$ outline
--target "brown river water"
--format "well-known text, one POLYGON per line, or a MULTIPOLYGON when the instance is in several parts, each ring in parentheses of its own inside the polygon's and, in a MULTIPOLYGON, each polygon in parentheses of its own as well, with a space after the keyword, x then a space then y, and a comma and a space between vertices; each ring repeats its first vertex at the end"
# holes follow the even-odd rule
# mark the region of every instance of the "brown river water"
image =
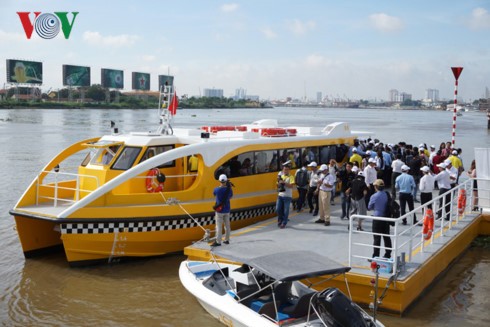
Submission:
MULTIPOLYGON (((123 131, 156 129, 157 110, 0 110, 0 163, 3 169, 0 173, 0 326, 222 326, 204 311, 193 297, 186 292, 178 279, 178 266, 185 257, 181 254, 151 259, 144 259, 116 264, 82 268, 69 268, 62 253, 25 260, 16 234, 14 220, 8 213, 37 172, 59 151, 78 140, 108 133, 110 120, 115 120, 123 131)), ((348 121, 353 130, 371 131, 384 142, 393 144, 403 140, 416 145, 423 142, 434 144, 450 140, 452 114, 445 112, 394 111, 355 109, 310 109, 276 108, 260 110, 183 110, 177 113, 175 125, 196 126, 215 124, 243 124, 261 118, 278 118, 283 125, 321 126, 334 121, 348 121), (380 128, 380 116, 385 120, 380 128)), ((472 247, 440 278, 402 318, 380 315, 379 319, 387 326, 490 326, 490 278, 490 249, 481 247, 472 247)), ((457 146, 462 147, 464 163, 467 167, 472 159, 474 147, 490 147, 490 137, 486 127, 486 115, 470 112, 458 117, 457 146)))

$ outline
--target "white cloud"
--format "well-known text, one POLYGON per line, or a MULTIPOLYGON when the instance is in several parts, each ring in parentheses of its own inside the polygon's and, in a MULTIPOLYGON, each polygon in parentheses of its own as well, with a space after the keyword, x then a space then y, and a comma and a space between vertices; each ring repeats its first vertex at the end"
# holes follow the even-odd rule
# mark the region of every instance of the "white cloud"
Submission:
POLYGON ((378 30, 384 32, 396 32, 403 29, 404 25, 401 19, 399 18, 382 13, 376 13, 378 14, 373 14, 368 17, 373 27, 378 30))
POLYGON ((148 62, 152 62, 156 60, 156 56, 154 55, 143 55, 142 57, 143 61, 148 62))
POLYGON ((272 39, 277 37, 277 35, 270 27, 266 27, 261 29, 262 34, 268 39, 272 39))
POLYGON ((16 33, 11 33, 0 30, 0 42, 18 41, 25 40, 27 39, 25 35, 26 34, 16 33))
POLYGON ((305 65, 309 67, 316 67, 323 66, 327 66, 332 64, 332 60, 318 54, 312 54, 308 56, 307 56, 305 60, 305 65))
POLYGON ((221 6, 221 11, 226 12, 232 12, 237 10, 239 6, 238 4, 234 3, 228 3, 230 4, 225 4, 221 6))
POLYGON ((468 22, 468 24, 470 28, 475 30, 486 29, 490 28, 490 14, 486 9, 482 8, 477 8, 472 11, 472 13, 468 22))
POLYGON ((311 21, 303 22, 297 19, 293 19, 295 20, 288 21, 287 24, 287 28, 294 34, 300 36, 298 35, 303 35, 307 33, 307 32, 315 29, 316 25, 315 21, 311 21))
POLYGON ((113 36, 103 36, 98 32, 87 31, 83 33, 83 40, 89 44, 92 45, 114 46, 118 47, 131 46, 137 41, 139 37, 134 35, 130 35, 124 34, 113 36))

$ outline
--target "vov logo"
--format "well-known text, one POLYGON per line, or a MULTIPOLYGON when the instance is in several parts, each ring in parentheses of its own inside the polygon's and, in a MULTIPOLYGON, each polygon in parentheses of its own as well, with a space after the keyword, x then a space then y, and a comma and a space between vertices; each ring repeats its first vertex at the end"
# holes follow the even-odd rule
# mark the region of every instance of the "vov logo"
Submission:
POLYGON ((31 12, 17 12, 25 32, 27 39, 31 39, 34 29, 41 38, 47 39, 51 39, 55 37, 59 34, 60 26, 66 40, 70 35, 76 18, 79 12, 72 12, 71 23, 68 18, 68 12, 59 12, 49 13, 33 12, 34 16, 34 20, 32 22, 30 16, 31 12))

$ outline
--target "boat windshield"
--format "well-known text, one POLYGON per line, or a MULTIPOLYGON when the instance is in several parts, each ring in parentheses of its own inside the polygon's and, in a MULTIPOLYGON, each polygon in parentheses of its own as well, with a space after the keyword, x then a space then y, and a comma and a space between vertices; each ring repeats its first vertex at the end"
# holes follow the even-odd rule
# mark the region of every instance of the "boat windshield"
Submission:
POLYGON ((89 163, 93 165, 108 165, 110 164, 123 143, 122 142, 100 141, 94 143, 84 144, 89 148, 89 152, 83 161, 81 165, 85 166, 89 163))

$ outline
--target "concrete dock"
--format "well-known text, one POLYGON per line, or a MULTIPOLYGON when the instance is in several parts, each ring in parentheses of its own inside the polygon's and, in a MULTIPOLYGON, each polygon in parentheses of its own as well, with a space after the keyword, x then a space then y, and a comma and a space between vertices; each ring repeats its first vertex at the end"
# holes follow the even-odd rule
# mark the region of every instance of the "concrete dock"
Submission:
MULTIPOLYGON (((348 291, 343 278, 339 277, 326 283, 319 284, 319 290, 329 286, 339 287, 345 293, 350 291, 353 301, 367 307, 372 300, 371 294, 373 290, 371 282, 375 275, 371 270, 369 260, 373 252, 371 230, 372 220, 366 219, 363 223, 364 232, 356 230, 357 222, 353 222, 354 229, 351 233, 348 228, 349 220, 340 220, 340 198, 336 197, 336 203, 332 208, 331 226, 315 223, 318 218, 309 214, 308 210, 298 213, 291 209, 288 223, 285 229, 278 228, 276 217, 232 232, 230 243, 249 243, 252 248, 256 242, 268 242, 271 249, 298 249, 309 250, 324 255, 341 264, 353 267, 347 275, 349 286, 348 291)), ((465 212, 463 215, 454 214, 454 221, 446 222, 446 226, 439 228, 440 220, 436 220, 434 234, 432 240, 424 241, 421 232, 422 224, 415 226, 397 224, 396 228, 391 226, 391 233, 397 237, 392 236, 393 246, 399 246, 398 252, 393 254, 400 256, 402 251, 407 262, 398 273, 394 282, 390 284, 379 310, 401 316, 445 270, 465 251, 477 235, 490 235, 490 214, 478 212, 465 212)), ((190 259, 209 260, 212 249, 207 242, 199 242, 185 248, 184 253, 190 259)), ((379 290, 383 291, 392 273, 380 273, 379 290)), ((419 221, 424 219, 420 208, 415 210, 419 221)), ((380 255, 384 254, 383 248, 380 255)))

